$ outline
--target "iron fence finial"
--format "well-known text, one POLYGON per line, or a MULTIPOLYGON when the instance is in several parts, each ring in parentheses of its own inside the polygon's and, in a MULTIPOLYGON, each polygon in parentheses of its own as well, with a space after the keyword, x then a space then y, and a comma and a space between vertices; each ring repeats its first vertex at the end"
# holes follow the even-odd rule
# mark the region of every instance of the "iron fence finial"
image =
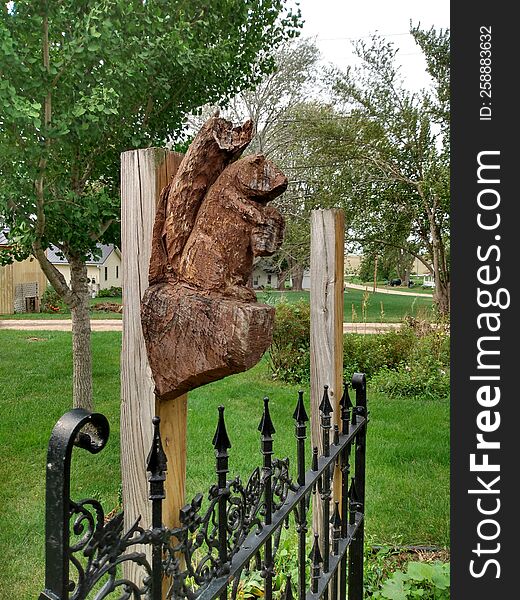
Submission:
POLYGON ((299 423, 304 423, 310 421, 306 411, 304 402, 303 397, 303 392, 301 389, 298 393, 298 400, 297 405, 293 414, 293 418, 299 423))
POLYGON ((264 408, 262 416, 260 423, 258 427, 258 431, 262 434, 263 437, 271 437, 276 431, 270 415, 269 406, 269 398, 265 396, 264 400, 264 408))
POLYGON ((224 406, 220 405, 218 408, 219 414, 217 428, 212 441, 212 444, 215 450, 219 453, 223 453, 231 448, 231 443, 228 436, 225 423, 224 416, 224 406))
POLYGON ((329 398, 329 394, 328 392, 329 386, 327 385, 324 386, 324 391, 321 403, 320 402, 319 409, 323 415, 328 416, 333 412, 333 408, 331 404, 329 398))
POLYGON ((160 477, 167 469, 167 458, 163 448, 160 433, 160 417, 155 416, 152 418, 153 430, 152 444, 146 462, 146 470, 151 473, 150 477, 150 481, 154 478, 160 477))

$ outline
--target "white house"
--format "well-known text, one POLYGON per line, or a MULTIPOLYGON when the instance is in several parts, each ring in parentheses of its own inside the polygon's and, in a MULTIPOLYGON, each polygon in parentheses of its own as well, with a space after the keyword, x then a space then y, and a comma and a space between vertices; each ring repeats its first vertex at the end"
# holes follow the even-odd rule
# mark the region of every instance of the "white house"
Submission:
POLYGON ((264 270, 260 265, 255 265, 252 275, 253 285, 253 289, 262 289, 268 287, 276 289, 278 285, 278 278, 276 273, 272 273, 264 270))
MULTIPOLYGON (((266 287, 270 287, 277 290, 278 284, 278 277, 276 273, 272 273, 263 269, 260 265, 255 265, 252 275, 253 289, 265 289, 266 287)), ((304 272, 302 282, 302 290, 310 290, 310 269, 305 269, 304 272)), ((292 279, 289 277, 286 283, 289 287, 292 285, 292 279)))
MULTIPOLYGON (((87 268, 87 276, 89 280, 89 288, 93 296, 101 289, 106 289, 112 287, 122 287, 122 276, 121 267, 122 263, 120 250, 113 245, 108 245, 96 244, 101 251, 100 255, 97 259, 92 257, 86 262, 87 268)), ((51 246, 47 251, 47 256, 49 260, 62 274, 65 278, 68 284, 70 284, 70 267, 67 260, 63 257, 59 256, 57 250, 51 246)))

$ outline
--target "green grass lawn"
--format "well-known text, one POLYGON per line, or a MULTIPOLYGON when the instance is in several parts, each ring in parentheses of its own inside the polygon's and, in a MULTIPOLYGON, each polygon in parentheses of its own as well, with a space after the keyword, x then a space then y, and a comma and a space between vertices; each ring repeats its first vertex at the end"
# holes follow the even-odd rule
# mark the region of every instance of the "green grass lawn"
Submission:
MULTIPOLYGON (((355 322, 359 323, 368 322, 400 322, 407 315, 415 316, 418 314, 431 313, 433 305, 432 300, 428 298, 367 292, 351 288, 347 288, 344 294, 344 317, 343 321, 348 323, 355 322), (363 306, 366 297, 366 307, 364 313, 363 306)), ((288 291, 284 292, 271 291, 257 293, 260 301, 275 302, 283 298, 290 302, 295 302, 300 299, 309 300, 309 291, 296 292, 288 291)))
MULTIPOLYGON (((433 305, 432 301, 428 298, 367 292, 350 288, 344 292, 344 322, 355 322, 359 323, 368 322, 400 322, 407 315, 415 316, 419 314, 431 313, 433 305), (365 310, 363 307, 366 298, 365 310)), ((275 302, 283 298, 290 302, 295 302, 302 298, 309 302, 309 291, 297 292, 287 291, 283 292, 270 291, 257 293, 260 302, 275 302)), ((70 313, 24 313, 13 315, 0 315, 0 319, 70 319, 70 313)), ((122 315, 118 313, 91 310, 91 319, 121 319, 122 315)), ((97 298, 91 299, 91 305, 107 302, 121 303, 122 299, 118 298, 97 298)))
POLYGON ((107 303, 113 303, 122 304, 122 299, 121 295, 116 297, 100 297, 92 298, 90 301, 91 306, 97 304, 109 302, 107 303))
MULTIPOLYGON (((0 331, 0 456, 0 544, 4 566, 0 578, 0 600, 15 598, 22 600, 36 598, 43 584, 44 512, 44 484, 46 447, 51 428, 71 404, 71 334, 64 332, 36 332, 0 331)), ((449 545, 449 405, 445 401, 392 400, 369 393, 370 421, 367 454, 367 500, 366 535, 372 543, 449 545)), ((291 417, 297 396, 297 388, 271 381, 264 361, 252 370, 191 392, 189 397, 187 490, 189 496, 206 489, 215 479, 211 440, 215 429, 218 404, 226 405, 226 421, 232 445, 230 452, 230 474, 248 475, 261 461, 257 428, 261 413, 263 395, 270 395, 272 416, 277 431, 275 435, 275 455, 295 457, 294 423, 291 417)), ((94 384, 96 409, 108 417, 113 430, 106 449, 97 456, 76 449, 73 461, 73 494, 74 498, 93 497, 100 499, 108 511, 117 505, 120 480, 119 457, 119 361, 121 334, 117 332, 93 333, 94 384)))

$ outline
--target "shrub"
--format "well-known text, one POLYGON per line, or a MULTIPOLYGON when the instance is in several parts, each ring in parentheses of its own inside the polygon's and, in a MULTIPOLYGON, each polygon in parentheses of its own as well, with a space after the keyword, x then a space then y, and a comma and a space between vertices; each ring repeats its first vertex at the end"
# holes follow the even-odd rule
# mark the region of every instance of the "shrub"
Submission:
POLYGON ((279 302, 276 307, 275 324, 272 343, 270 349, 270 365, 274 377, 289 383, 300 383, 309 381, 310 373, 310 306, 308 302, 301 300, 293 304, 283 301, 279 302))
POLYGON ((122 288, 120 287, 112 286, 112 287, 104 289, 100 289, 97 294, 97 297, 118 297, 122 296, 122 288))
POLYGON ((419 598, 423 600, 450 600, 450 563, 435 562, 431 563, 413 561, 408 563, 406 571, 397 570, 383 582, 382 587, 371 596, 375 600, 405 600, 419 598))
POLYGON ((382 334, 372 334, 368 335, 348 334, 344 336, 343 361, 345 378, 349 379, 353 372, 363 372, 369 378, 385 368, 394 369, 402 362, 407 360, 415 341, 413 331, 406 329, 398 331, 393 331, 382 334))
POLYGON ((450 375, 449 370, 437 361, 417 362, 413 361, 409 364, 402 363, 395 371, 385 368, 378 372, 371 380, 372 388, 391 397, 424 397, 433 399, 449 397, 450 388, 450 375))
POLYGON ((48 286, 42 296, 40 307, 40 312, 47 313, 66 313, 70 311, 53 287, 48 286))
MULTIPOLYGON (((418 396, 434 398, 445 397, 449 394, 450 379, 449 370, 450 352, 448 327, 443 325, 412 319, 403 324, 400 330, 368 335, 348 334, 344 336, 344 378, 348 381, 354 372, 364 372, 370 380, 373 387, 391 397, 418 396)), ((310 377, 310 305, 302 300, 293 305, 283 301, 277 304, 273 340, 270 350, 270 360, 273 376, 288 383, 307 383, 310 377)))
POLYGON ((450 339, 448 328, 442 324, 434 324, 427 322, 418 322, 412 319, 403 326, 400 333, 411 341, 408 355, 392 367, 388 365, 379 370, 374 376, 371 381, 373 388, 392 397, 408 397, 445 398, 449 396, 450 388, 450 339))
POLYGON ((404 600, 420 598, 424 600, 450 600, 450 563, 436 560, 430 562, 409 560, 397 549, 383 546, 375 553, 366 543, 365 548, 364 575, 364 588, 365 596, 378 600, 404 600))

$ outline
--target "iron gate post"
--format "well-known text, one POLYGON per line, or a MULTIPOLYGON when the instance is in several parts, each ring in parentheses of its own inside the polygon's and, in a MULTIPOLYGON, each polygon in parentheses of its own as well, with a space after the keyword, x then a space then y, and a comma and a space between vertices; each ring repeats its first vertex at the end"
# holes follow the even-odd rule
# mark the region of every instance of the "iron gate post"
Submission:
POLYGON ((355 445, 355 473, 351 489, 353 493, 350 502, 351 517, 356 517, 361 519, 352 542, 349 553, 348 600, 363 600, 363 567, 364 545, 364 516, 365 494, 365 474, 367 407, 366 388, 366 378, 364 374, 354 373, 352 380, 352 386, 356 392, 356 405, 353 409, 353 415, 365 418, 365 423, 357 437, 355 445))
POLYGON ((160 417, 156 416, 152 418, 153 430, 153 436, 152 445, 147 460, 147 470, 150 474, 149 479, 149 498, 152 503, 152 533, 155 539, 152 550, 152 591, 151 600, 162 600, 162 560, 163 550, 161 541, 163 524, 162 521, 162 503, 165 498, 165 485, 167 465, 167 458, 162 445, 159 427, 160 421, 160 417))
POLYGON ((68 600, 70 591, 69 570, 70 527, 69 523, 71 506, 70 501, 70 469, 72 449, 76 445, 94 454, 100 452, 104 447, 109 437, 109 425, 105 416, 99 413, 91 413, 82 409, 73 409, 62 416, 53 428, 48 447, 46 471, 46 504, 45 529, 46 533, 45 556, 45 587, 38 600, 68 600), (88 428, 84 430, 88 423, 88 428))
MULTIPOLYGON (((264 492, 265 504, 265 525, 271 525, 273 508, 272 501, 272 472, 273 436, 275 429, 270 416, 269 407, 269 397, 264 397, 264 411, 258 429, 261 434, 261 450, 263 457, 263 476, 265 479, 265 488, 264 492)), ((264 562, 261 574, 265 581, 264 595, 266 600, 272 600, 272 592, 274 568, 273 559, 273 542, 271 537, 265 542, 264 558, 264 562)))
MULTIPOLYGON (((228 567, 227 536, 227 475, 229 471, 228 460, 229 458, 228 451, 231 447, 224 420, 224 406, 218 406, 219 415, 217 428, 213 440, 213 445, 215 450, 218 493, 218 528, 219 558, 221 571, 225 571, 228 567)), ((221 600, 227 600, 227 587, 220 595, 221 600)))

